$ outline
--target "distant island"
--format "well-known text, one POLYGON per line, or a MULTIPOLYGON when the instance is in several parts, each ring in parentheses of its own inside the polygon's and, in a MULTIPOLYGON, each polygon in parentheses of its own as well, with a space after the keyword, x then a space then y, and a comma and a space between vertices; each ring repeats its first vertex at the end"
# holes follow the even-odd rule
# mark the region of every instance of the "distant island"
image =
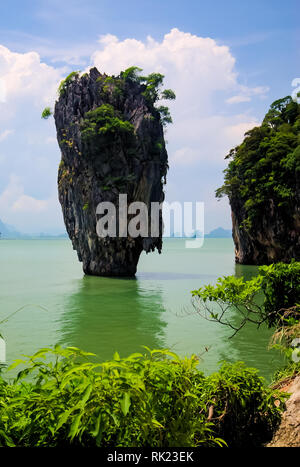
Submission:
MULTIPOLYGON (((204 235, 204 238, 231 238, 232 236, 232 230, 230 229, 224 229, 223 227, 219 227, 215 229, 204 235)), ((202 232, 197 231, 192 234, 186 235, 184 233, 176 232, 171 232, 171 234, 169 238, 202 238, 203 236, 203 232, 202 232)))
POLYGON ((2 222, 0 218, 0 238, 20 238, 21 234, 14 229, 14 227, 8 225, 2 222))
POLYGON ((0 239, 41 239, 54 238, 52 239, 59 238, 68 238, 67 233, 63 233, 55 235, 47 233, 33 234, 27 234, 17 231, 14 227, 4 223, 0 218, 0 239))
MULTIPOLYGON (((47 233, 33 234, 26 234, 18 231, 12 226, 5 224, 0 218, 0 239, 43 239, 68 238, 67 232, 55 235, 47 233)), ((232 231, 229 229, 224 229, 223 227, 219 227, 215 229, 204 235, 205 238, 232 238, 232 231)), ((196 233, 193 235, 186 236, 183 234, 175 232, 171 234, 169 238, 191 238, 202 237, 196 233)), ((167 236, 163 238, 168 238, 167 236)))
POLYGON ((230 229, 225 229, 221 227, 219 227, 206 234, 205 233, 205 238, 232 238, 232 230, 230 229))

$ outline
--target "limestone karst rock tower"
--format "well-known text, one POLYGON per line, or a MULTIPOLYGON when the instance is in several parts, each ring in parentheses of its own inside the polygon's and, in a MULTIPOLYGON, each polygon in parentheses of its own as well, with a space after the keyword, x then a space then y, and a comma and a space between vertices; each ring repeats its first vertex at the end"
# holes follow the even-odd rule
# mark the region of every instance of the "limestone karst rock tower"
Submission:
POLYGON ((279 262, 289 262, 293 259, 300 261, 300 104, 289 96, 273 102, 261 125, 254 128, 246 133, 244 140, 240 145, 230 151, 228 157, 229 163, 225 173, 224 185, 217 190, 217 197, 228 195, 231 208, 236 263, 261 265, 279 262))
POLYGON ((96 68, 92 68, 89 73, 82 76, 74 72, 61 83, 54 113, 58 141, 61 151, 61 160, 58 176, 59 199, 61 204, 66 228, 75 250, 86 274, 104 276, 131 276, 135 274, 141 251, 151 252, 156 248, 161 252, 162 244, 162 234, 161 221, 159 236, 153 237, 112 237, 100 238, 96 232, 97 217, 96 210, 99 203, 105 201, 112 202, 118 210, 119 194, 127 194, 128 204, 135 201, 144 202, 149 209, 149 224, 151 202, 162 202, 164 198, 163 188, 168 166, 168 159, 164 141, 163 122, 171 118, 166 110, 155 108, 154 103, 158 96, 156 87, 162 83, 162 76, 157 74, 150 75, 143 84, 137 77, 134 67, 114 78, 101 74, 96 68))

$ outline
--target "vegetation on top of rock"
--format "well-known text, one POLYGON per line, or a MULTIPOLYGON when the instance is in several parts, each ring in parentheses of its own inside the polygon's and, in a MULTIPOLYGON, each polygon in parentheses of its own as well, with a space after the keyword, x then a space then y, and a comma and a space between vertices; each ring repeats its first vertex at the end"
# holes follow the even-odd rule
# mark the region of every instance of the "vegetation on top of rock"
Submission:
MULTIPOLYGON (((175 100, 176 96, 173 90, 167 89, 160 91, 164 79, 164 75, 157 73, 152 73, 147 76, 139 76, 143 69, 133 66, 125 70, 120 72, 119 76, 100 76, 97 81, 103 83, 102 92, 107 93, 111 91, 115 98, 124 96, 125 86, 126 81, 130 81, 144 86, 145 88, 142 94, 143 94, 149 104, 153 106, 158 100, 175 100)), ((61 98, 64 95, 69 85, 79 77, 80 71, 73 71, 63 80, 61 82, 58 88, 58 93, 61 98)), ((157 109, 160 114, 163 126, 165 126, 169 123, 172 123, 172 119, 168 107, 164 106, 159 106, 157 109)), ((42 113, 42 118, 46 119, 50 117, 52 114, 50 107, 46 107, 42 113)), ((82 77, 89 76, 86 72, 82 77)))
MULTIPOLYGON (((142 69, 138 67, 134 66, 120 73, 120 78, 125 81, 129 81, 137 83, 146 86, 142 94, 146 99, 148 103, 153 106, 159 100, 175 100, 176 96, 173 90, 169 89, 161 90, 163 83, 164 79, 164 75, 157 73, 152 73, 147 76, 140 76, 142 69)), ((169 123, 172 123, 172 119, 168 107, 164 106, 158 106, 157 109, 161 116, 161 121, 164 126, 169 123)))
MULTIPOLYGON (((68 233, 86 274, 113 276, 131 276, 135 274, 138 261, 142 250, 149 252, 162 249, 162 222, 159 218, 159 236, 143 238, 142 234, 133 239, 130 235, 104 238, 98 235, 97 228, 99 218, 94 215, 100 202, 108 200, 117 204, 119 193, 127 193, 128 203, 138 201, 143 202, 150 206, 151 202, 162 202, 164 198, 163 188, 166 178, 168 157, 164 141, 163 125, 170 121, 170 116, 165 108, 158 109, 142 95, 147 89, 146 81, 142 83, 140 77, 134 81, 139 70, 134 67, 116 76, 109 76, 92 67, 87 76, 79 77, 76 72, 69 76, 61 85, 63 96, 56 101, 54 116, 61 156, 66 165, 59 170, 58 178, 59 198, 61 204, 68 233)), ((150 85, 153 92, 156 84, 162 83, 162 74, 156 82, 153 74, 150 85)), ((174 94, 166 92, 165 97, 173 98, 174 94)))
POLYGON ((114 109, 113 105, 107 104, 103 104, 95 109, 87 112, 81 126, 81 133, 83 141, 90 141, 100 137, 106 136, 110 140, 116 136, 117 133, 119 135, 124 134, 133 134, 134 128, 130 122, 125 120, 121 113, 114 109))
POLYGON ((61 82, 59 86, 58 91, 59 96, 63 96, 64 95, 69 84, 79 77, 79 71, 73 71, 63 80, 61 82))
POLYGON ((254 228, 265 208, 269 208, 270 199, 278 207, 284 219, 294 213, 297 186, 299 186, 300 160, 300 105, 288 96, 274 102, 265 116, 261 126, 254 128, 246 133, 242 144, 231 150, 226 158, 230 159, 229 165, 225 170, 225 182, 216 192, 216 197, 228 196, 230 200, 239 198, 242 202, 246 213, 242 228, 249 231, 254 228))
POLYGON ((136 66, 132 66, 123 71, 121 71, 120 76, 125 81, 129 79, 131 81, 139 83, 141 79, 141 78, 139 75, 143 70, 140 68, 136 66))

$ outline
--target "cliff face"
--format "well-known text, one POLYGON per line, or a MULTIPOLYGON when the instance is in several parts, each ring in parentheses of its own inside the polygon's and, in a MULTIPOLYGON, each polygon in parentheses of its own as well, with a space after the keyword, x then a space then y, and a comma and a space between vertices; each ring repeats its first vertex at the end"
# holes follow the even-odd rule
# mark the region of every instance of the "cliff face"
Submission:
POLYGON ((300 447, 300 380, 300 376, 296 376, 295 378, 280 390, 290 394, 290 396, 286 403, 286 409, 282 417, 281 422, 270 443, 267 444, 266 447, 300 447))
POLYGON ((289 96, 272 103, 261 125, 247 132, 243 141, 240 145, 232 149, 226 158, 230 162, 225 170, 224 185, 216 191, 216 197, 228 196, 231 207, 236 262, 243 264, 268 264, 276 262, 289 262, 293 259, 300 260, 300 105, 289 96))
POLYGON ((243 201, 238 198, 230 198, 231 212, 233 229, 232 230, 235 247, 235 259, 237 263, 244 264, 255 264, 253 265, 269 264, 279 262, 290 262, 292 258, 300 260, 300 194, 298 191, 296 198, 296 203, 294 207, 294 213, 290 214, 279 208, 271 198, 266 204, 264 211, 259 218, 257 218, 252 228, 247 230, 243 227, 243 223, 247 216, 245 210, 243 201))
POLYGON ((127 194, 127 204, 137 201, 144 202, 150 211, 151 202, 162 202, 164 198, 163 187, 167 170, 167 153, 165 147, 163 131, 159 112, 143 96, 144 86, 132 80, 124 80, 100 74, 95 67, 89 73, 81 77, 74 75, 61 90, 59 99, 56 103, 54 115, 58 141, 61 151, 61 160, 58 176, 59 199, 61 204, 66 228, 75 250, 86 274, 106 276, 131 276, 135 274, 139 257, 142 251, 150 252, 156 248, 161 251, 162 244, 160 223, 160 236, 152 238, 111 237, 99 238, 96 229, 97 219, 96 210, 99 202, 109 201, 116 205, 118 218, 119 194, 127 194))

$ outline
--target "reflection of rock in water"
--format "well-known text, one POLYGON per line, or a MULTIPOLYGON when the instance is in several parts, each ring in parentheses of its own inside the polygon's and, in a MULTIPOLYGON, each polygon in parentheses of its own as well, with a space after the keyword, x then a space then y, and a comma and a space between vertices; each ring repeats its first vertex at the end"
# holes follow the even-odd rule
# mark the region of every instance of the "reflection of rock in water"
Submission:
POLYGON ((238 277, 244 277, 245 280, 249 280, 254 277, 258 274, 258 266, 250 265, 235 264, 235 276, 238 277))
POLYGON ((134 352, 139 352, 143 350, 141 346, 146 345, 152 348, 164 347, 164 331, 165 323, 162 318, 163 309, 160 292, 156 290, 152 292, 143 290, 138 280, 132 279, 113 279, 87 276, 78 282, 78 291, 67 299, 64 312, 61 319, 61 330, 62 336, 59 342, 63 345, 71 345, 95 353, 102 360, 110 359, 116 349, 122 357, 134 352))

